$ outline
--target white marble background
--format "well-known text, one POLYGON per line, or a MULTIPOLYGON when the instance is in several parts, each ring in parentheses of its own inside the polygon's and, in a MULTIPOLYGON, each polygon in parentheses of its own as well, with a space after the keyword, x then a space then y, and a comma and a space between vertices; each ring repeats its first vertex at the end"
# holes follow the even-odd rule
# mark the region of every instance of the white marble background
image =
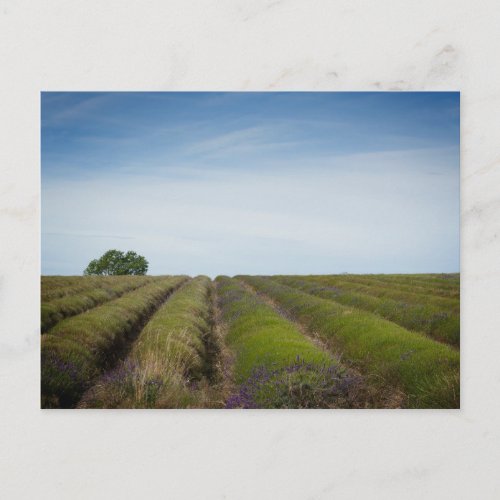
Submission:
POLYGON ((381 0, 276 0, 28 1, 0 0, 0 320, 0 497, 7 499, 167 498, 172 499, 449 499, 500 499, 500 322, 498 317, 500 264, 500 65, 500 3, 496 0, 381 0), (222 90, 458 90, 462 91, 462 411, 322 411, 300 412, 148 411, 39 411, 39 240, 40 224, 39 91, 44 90, 222 90))

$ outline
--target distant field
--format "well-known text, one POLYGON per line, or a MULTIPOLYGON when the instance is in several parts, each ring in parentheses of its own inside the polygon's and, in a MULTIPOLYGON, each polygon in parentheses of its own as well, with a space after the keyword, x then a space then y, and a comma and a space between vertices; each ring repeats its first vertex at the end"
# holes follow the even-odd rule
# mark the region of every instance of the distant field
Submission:
POLYGON ((460 408, 460 274, 373 275, 343 275, 217 277, 215 281, 203 276, 129 276, 85 277, 42 276, 41 283, 41 407, 46 408, 460 408))

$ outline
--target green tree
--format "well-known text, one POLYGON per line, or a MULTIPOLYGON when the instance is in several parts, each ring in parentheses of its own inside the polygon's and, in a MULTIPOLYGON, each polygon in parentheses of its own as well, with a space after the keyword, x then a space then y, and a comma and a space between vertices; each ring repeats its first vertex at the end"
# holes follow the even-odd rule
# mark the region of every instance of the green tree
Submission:
POLYGON ((149 264, 145 257, 139 255, 135 252, 129 251, 125 253, 115 249, 106 251, 99 259, 92 260, 84 271, 84 275, 143 275, 147 272, 149 264))

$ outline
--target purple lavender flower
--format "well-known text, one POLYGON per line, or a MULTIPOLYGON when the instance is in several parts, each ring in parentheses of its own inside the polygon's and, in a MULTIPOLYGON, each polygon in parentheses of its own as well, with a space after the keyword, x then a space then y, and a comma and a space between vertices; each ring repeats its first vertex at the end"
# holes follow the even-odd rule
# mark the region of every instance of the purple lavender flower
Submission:
POLYGON ((338 367, 331 365, 318 365, 304 360, 297 356, 292 364, 281 368, 273 368, 262 366, 255 368, 245 382, 241 384, 237 392, 227 399, 226 408, 241 408, 245 409, 260 408, 326 408, 344 406, 348 400, 351 389, 360 381, 355 378, 347 376, 339 371, 338 367))

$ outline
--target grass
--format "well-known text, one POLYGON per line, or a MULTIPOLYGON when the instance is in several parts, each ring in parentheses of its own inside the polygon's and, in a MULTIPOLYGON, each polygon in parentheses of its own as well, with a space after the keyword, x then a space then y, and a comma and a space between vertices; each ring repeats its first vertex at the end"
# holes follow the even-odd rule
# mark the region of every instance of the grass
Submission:
POLYGON ((71 407, 75 405, 83 393, 105 369, 109 368, 117 359, 142 323, 174 289, 188 278, 181 276, 160 279, 150 284, 128 293, 117 299, 83 313, 61 321, 53 327, 50 333, 42 336, 41 349, 41 375, 42 407, 71 407))
POLYGON ((210 401, 213 395, 209 388, 213 372, 211 350, 212 317, 211 300, 212 284, 208 277, 200 276, 190 281, 177 290, 161 308, 153 315, 140 334, 126 360, 94 386, 84 398, 80 406, 95 408, 185 408, 215 405, 219 402, 210 401))
POLYGON ((403 391, 406 397, 405 406, 412 408, 458 408, 460 404, 459 387, 459 353, 454 349, 415 332, 411 332, 393 323, 368 312, 344 306, 329 300, 320 298, 276 282, 269 278, 242 276, 241 279, 273 299, 296 319, 330 343, 336 351, 340 352, 370 380, 382 388, 387 385, 403 391))
POLYGON ((328 353, 318 347, 301 333, 295 324, 279 315, 274 309, 248 290, 237 280, 219 276, 216 280, 222 318, 228 329, 226 340, 227 345, 234 354, 234 378, 240 389, 228 400, 228 408, 296 408, 319 407, 340 407, 352 404, 349 398, 349 387, 354 381, 350 379, 338 362, 328 353))
POLYGON ((428 304, 414 304, 383 297, 379 297, 347 290, 341 286, 325 286, 315 281, 299 277, 291 277, 287 276, 272 278, 277 281, 308 293, 340 303, 340 304, 365 310, 376 314, 408 329, 418 331, 454 346, 460 346, 460 319, 459 314, 428 304))
MULTIPOLYGON (((69 293, 49 301, 42 302, 41 307, 41 332, 45 333, 57 323, 67 317, 76 315, 110 300, 117 298, 125 293, 143 286, 152 280, 150 277, 140 276, 121 276, 116 279, 103 281, 99 287, 89 283, 90 288, 77 289, 74 293, 69 293)), ((70 286, 69 290, 75 291, 75 287, 70 286)))

